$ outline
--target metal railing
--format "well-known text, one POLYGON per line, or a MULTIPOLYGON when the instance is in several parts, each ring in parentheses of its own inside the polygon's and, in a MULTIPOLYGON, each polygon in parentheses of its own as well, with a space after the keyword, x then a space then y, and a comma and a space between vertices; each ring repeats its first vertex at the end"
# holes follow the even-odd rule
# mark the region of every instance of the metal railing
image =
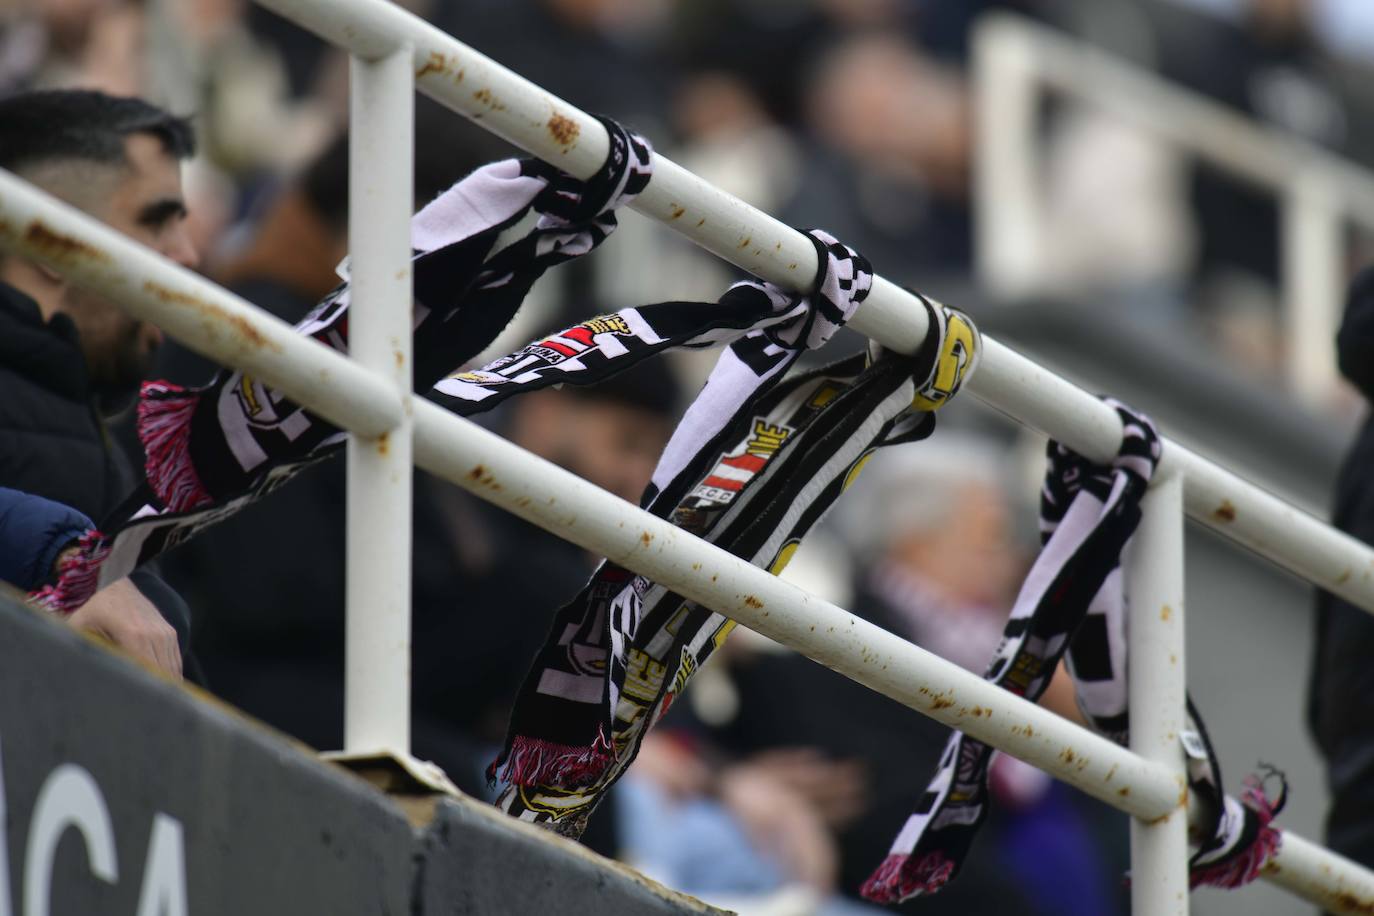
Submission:
MULTIPOLYGON (((1168 439, 1136 540, 1130 580, 1132 743, 1128 750, 1071 723, 661 520, 409 392, 408 182, 412 86, 580 178, 592 175, 606 155, 607 137, 599 122, 385 0, 258 0, 353 54, 352 268, 352 359, 294 334, 288 325, 0 170, 0 248, 45 263, 223 364, 240 367, 353 434, 349 452, 348 625, 345 753, 384 753, 408 760, 409 602, 408 598, 409 444, 416 464, 551 532, 646 576, 939 721, 996 746, 1132 815, 1133 907, 1137 914, 1187 913, 1188 792, 1180 743, 1185 678, 1182 554, 1185 513, 1302 577, 1367 608, 1374 608, 1374 551, 1168 439)), ((796 288, 815 276, 815 251, 804 236, 704 182, 660 156, 651 183, 633 206, 756 275, 796 288)), ((987 337, 983 365, 968 385, 978 398, 1098 460, 1114 455, 1122 434, 1116 414, 1094 397, 987 337)), ((1265 872, 1265 878, 1335 912, 1364 912, 1374 905, 1374 872, 1287 833, 1282 848, 1265 872)), ((925 311, 913 297, 880 278, 850 325, 890 347, 910 352, 925 336, 925 311)))
POLYGON ((1344 288, 1347 223, 1374 230, 1374 176, 1363 168, 1297 137, 1266 127, 1236 111, 1081 42, 1017 16, 1004 14, 987 16, 976 33, 973 68, 977 118, 975 202, 977 215, 977 268, 981 284, 1010 300, 1039 291, 1048 235, 1042 230, 1039 187, 1042 183, 1038 116, 1043 90, 1050 89, 1274 193, 1279 201, 1283 332, 1289 348, 1284 371, 1294 393, 1314 404, 1329 398, 1338 379, 1331 353, 1344 288))

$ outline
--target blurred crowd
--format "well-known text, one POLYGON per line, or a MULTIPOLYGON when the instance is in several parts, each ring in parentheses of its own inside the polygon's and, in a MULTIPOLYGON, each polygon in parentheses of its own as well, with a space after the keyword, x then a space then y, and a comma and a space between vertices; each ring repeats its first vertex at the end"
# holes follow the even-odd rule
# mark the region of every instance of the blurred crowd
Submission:
MULTIPOLYGON (((1218 4, 1115 0, 409 0, 403 5, 577 106, 617 117, 690 169, 794 226, 823 226, 870 257, 880 274, 926 289, 972 281, 970 44, 978 18, 997 9, 1016 11, 1108 48, 1287 133, 1374 164, 1374 91, 1367 60, 1324 44, 1319 0, 1247 0, 1218 4)), ((944 729, 816 665, 741 634, 706 672, 596 820, 590 842, 681 888, 764 912, 851 912, 856 887, 881 856, 935 764, 944 729), (667 822, 682 832, 670 840, 636 827, 667 822)), ((246 0, 13 0, 0 11, 0 95, 30 87, 79 86, 138 96, 194 118, 201 152, 186 172, 192 232, 203 272, 291 322, 338 282, 334 269, 347 251, 347 57, 246 0)), ((1277 209, 1272 197, 1169 151, 1131 128, 1056 102, 1044 111, 1045 286, 1060 293, 1210 329, 1241 366, 1272 374, 1283 356, 1276 324, 1277 209)), ((851 563, 823 584, 858 613, 979 673, 992 654, 1033 546, 1021 483, 977 413, 951 412, 950 432, 920 447, 923 488, 899 455, 876 467, 823 536, 849 548, 851 563), (931 467, 949 477, 930 487, 931 467)), ((184 547, 164 567, 193 610, 193 643, 212 691, 321 750, 342 740, 343 464, 334 461, 184 547)), ((474 795, 490 792, 481 774, 503 738, 507 711, 554 609, 587 579, 595 557, 419 474, 416 478, 414 748, 474 795)), ((1000 809, 961 881, 915 911, 1109 914, 1124 911, 1125 830, 1118 816, 1008 758, 994 775, 1000 809)), ((547 390, 514 401, 491 421, 501 434, 635 502, 702 366, 657 364, 587 392, 547 390)), ((511 333, 522 340, 567 320, 657 299, 714 299, 733 274, 725 267, 633 217, 606 250, 540 282, 530 316, 511 333)), ((420 204, 478 165, 511 152, 477 128, 423 100, 417 111, 415 203, 420 204)), ((169 344, 158 374, 194 385, 215 367, 169 344)))
MULTIPOLYGON (((1374 163, 1374 92, 1369 75, 1374 19, 1347 0, 479 0, 404 0, 403 5, 584 109, 607 113, 632 125, 693 170, 793 225, 823 225, 865 252, 886 276, 926 288, 968 278, 972 265, 970 52, 975 23, 991 10, 1013 10, 1085 39, 1293 135, 1364 163, 1374 163)), ((247 0, 12 0, 0 14, 0 93, 35 86, 78 85, 137 95, 196 120, 201 151, 190 176, 195 234, 211 276, 226 270, 249 248, 273 203, 347 125, 347 69, 345 56, 247 0)), ((1165 321, 1201 320, 1241 368, 1272 374, 1284 356, 1277 324, 1278 212, 1274 195, 1200 165, 1136 129, 1053 100, 1043 111, 1042 224, 1035 229, 1046 240, 1033 283, 1057 295, 1145 311, 1165 321)), ((667 281, 683 295, 708 295, 729 273, 647 229, 552 298, 594 295, 614 301, 652 299, 667 281)), ((482 133, 422 105, 419 122, 421 148, 468 147, 481 155, 500 152, 482 133)), ((1352 262, 1368 247, 1352 238, 1352 262)))

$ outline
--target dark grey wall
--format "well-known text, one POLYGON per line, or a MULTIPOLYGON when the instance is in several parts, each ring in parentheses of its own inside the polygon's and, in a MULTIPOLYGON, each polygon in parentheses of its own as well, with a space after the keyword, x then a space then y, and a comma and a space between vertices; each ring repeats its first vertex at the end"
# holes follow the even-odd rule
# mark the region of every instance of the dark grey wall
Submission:
POLYGON ((595 855, 514 823, 473 802, 442 802, 427 826, 416 830, 387 798, 351 774, 317 761, 301 748, 211 701, 202 702, 0 595, 0 815, 0 916, 26 913, 33 899, 49 899, 51 916, 177 916, 410 914, 597 912, 606 916, 704 912, 693 900, 667 896, 653 885, 595 855), (87 852, 106 832, 113 845, 112 882, 95 876, 87 852), (53 847, 51 874, 26 881, 26 869, 53 847), (140 907, 145 888, 162 892, 162 906, 140 907), (36 818, 40 795, 47 815, 36 818))

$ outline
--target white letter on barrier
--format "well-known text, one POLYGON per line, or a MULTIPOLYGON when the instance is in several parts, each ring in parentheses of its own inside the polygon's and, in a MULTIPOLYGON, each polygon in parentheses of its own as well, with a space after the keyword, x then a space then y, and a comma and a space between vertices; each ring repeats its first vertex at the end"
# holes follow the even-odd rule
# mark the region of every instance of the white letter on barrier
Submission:
POLYGON ((158 811, 154 817, 136 916, 188 916, 183 828, 179 821, 158 811))
POLYGON ((116 851, 109 811, 94 778, 83 767, 68 763, 60 766, 51 773, 39 791, 30 825, 24 868, 24 916, 49 916, 52 865, 59 842, 68 827, 75 827, 84 840, 93 874, 110 885, 118 881, 116 851))

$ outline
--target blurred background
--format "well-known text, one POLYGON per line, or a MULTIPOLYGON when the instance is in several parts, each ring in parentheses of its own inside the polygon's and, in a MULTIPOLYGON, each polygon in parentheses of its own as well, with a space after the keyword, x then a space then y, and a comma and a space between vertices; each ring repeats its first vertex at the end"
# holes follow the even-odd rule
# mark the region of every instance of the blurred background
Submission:
MULTIPOLYGON (((822 226, 869 256, 881 274, 968 310, 984 330, 1084 386, 1144 408, 1178 439, 1324 518, 1338 464, 1365 406, 1336 376, 1331 343, 1347 278, 1374 258, 1374 4, 1350 0, 411 0, 402 5, 579 107, 625 121, 686 167, 793 226, 822 226)), ((756 912, 860 912, 850 899, 930 775, 943 730, 755 637, 744 634, 710 667, 602 816, 600 846, 676 886, 756 912), (685 833, 671 844, 635 828, 666 810, 685 833)), ((195 119, 201 146, 186 175, 192 219, 206 274, 290 320, 336 284, 334 268, 347 250, 347 57, 246 0, 5 0, 0 6, 0 92, 74 85, 142 96, 195 119)), ((944 410, 934 439, 883 459, 788 571, 811 588, 968 667, 981 671, 1031 557, 1043 441, 967 397, 944 410), (911 494, 899 513, 877 495, 911 494)), ((195 612, 195 641, 215 693, 324 750, 341 744, 343 476, 338 462, 191 544, 166 565, 195 612), (235 565, 244 556, 283 558, 275 571, 235 565)), ((416 491, 416 755, 439 761, 468 792, 488 792, 477 775, 500 740, 510 699, 556 605, 583 582, 595 559, 420 475, 416 491), (509 618, 482 615, 499 601, 509 618)), ((1188 539, 1189 679, 1233 791, 1261 759, 1285 769, 1293 786, 1285 826, 1320 839, 1327 791, 1303 718, 1311 645, 1311 589, 1194 525, 1188 539)), ((961 882, 911 912, 1124 913, 1125 819, 1008 763, 999 779, 999 809, 961 882)), ((634 500, 676 416, 711 366, 697 357, 590 395, 545 391, 486 421, 516 441, 634 500)), ((663 299, 714 299, 737 272, 633 214, 600 254, 545 277, 500 349, 591 314, 663 299)), ((460 117, 419 101, 415 201, 420 205, 479 164, 513 152, 460 117)), ((1292 900, 1259 885, 1231 895, 1199 891, 1197 914, 1299 912, 1292 900)), ((169 346, 162 374, 194 384, 214 368, 169 346)))

